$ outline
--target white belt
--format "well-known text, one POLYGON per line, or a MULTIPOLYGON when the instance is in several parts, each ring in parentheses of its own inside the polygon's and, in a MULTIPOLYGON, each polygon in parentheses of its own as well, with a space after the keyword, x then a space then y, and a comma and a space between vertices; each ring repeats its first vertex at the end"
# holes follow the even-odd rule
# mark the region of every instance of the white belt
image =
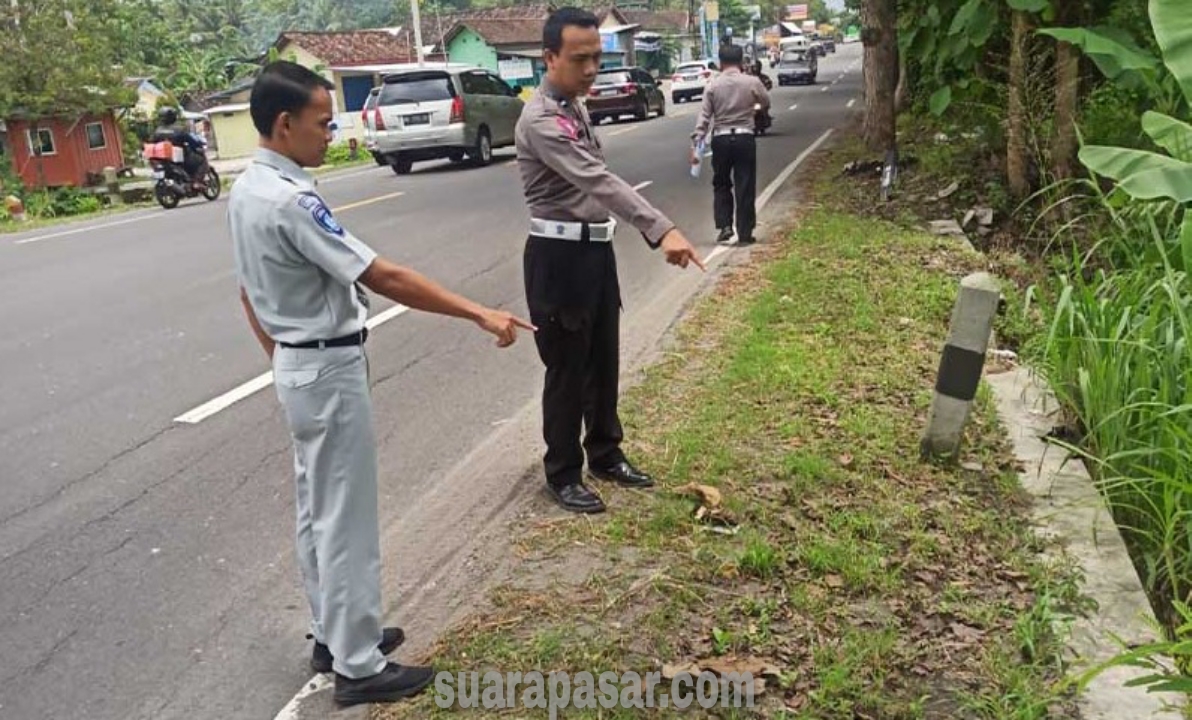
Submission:
POLYGON ((753 134, 753 129, 737 128, 724 128, 714 130, 713 135, 718 136, 733 134, 753 134))
POLYGON ((616 220, 612 219, 604 223, 589 223, 569 221, 557 221, 532 218, 530 222, 530 234, 536 237, 573 241, 579 241, 583 240, 584 225, 588 227, 588 239, 593 242, 610 242, 615 234, 616 220))

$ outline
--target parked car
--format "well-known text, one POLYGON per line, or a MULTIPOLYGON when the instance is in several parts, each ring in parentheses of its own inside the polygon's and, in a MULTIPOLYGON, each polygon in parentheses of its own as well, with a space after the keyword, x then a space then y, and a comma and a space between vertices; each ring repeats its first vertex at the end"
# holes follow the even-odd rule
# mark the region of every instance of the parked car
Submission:
POLYGON ((809 50, 807 51, 793 51, 785 53, 779 63, 777 70, 778 84, 782 86, 799 83, 815 84, 818 72, 818 58, 809 50))
POLYGON ((831 37, 825 37, 821 38, 821 42, 825 50, 829 53, 836 53, 837 49, 837 45, 835 39, 831 37))
POLYGON ((665 116, 666 100, 658 83, 648 72, 637 67, 605 69, 599 72, 586 100, 586 106, 593 123, 598 123, 605 118, 615 118, 632 113, 638 120, 646 120, 651 112, 656 112, 659 117, 665 116))
POLYGON ((517 90, 486 69, 475 67, 441 69, 411 69, 385 76, 373 115, 376 153, 399 174, 408 174, 415 162, 447 158, 456 164, 469 158, 475 166, 484 166, 491 162, 494 149, 513 145, 515 127, 524 105, 517 90))
POLYGON ((708 84, 719 72, 716 63, 712 61, 696 61, 683 63, 677 66, 672 76, 671 99, 676 104, 702 96, 708 84))
POLYGON ((384 155, 377 148, 376 132, 377 104, 381 87, 372 89, 362 109, 362 126, 364 130, 365 142, 365 148, 371 154, 378 165, 386 165, 387 161, 384 155))

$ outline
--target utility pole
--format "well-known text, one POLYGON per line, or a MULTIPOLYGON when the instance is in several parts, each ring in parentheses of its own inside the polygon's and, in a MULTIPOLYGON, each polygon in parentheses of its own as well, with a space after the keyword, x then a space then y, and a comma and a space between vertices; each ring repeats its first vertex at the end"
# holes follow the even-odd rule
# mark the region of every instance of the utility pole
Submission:
POLYGON ((424 59, 422 38, 419 5, 419 0, 411 0, 411 7, 412 21, 416 48, 416 55, 419 67, 424 67, 424 59))

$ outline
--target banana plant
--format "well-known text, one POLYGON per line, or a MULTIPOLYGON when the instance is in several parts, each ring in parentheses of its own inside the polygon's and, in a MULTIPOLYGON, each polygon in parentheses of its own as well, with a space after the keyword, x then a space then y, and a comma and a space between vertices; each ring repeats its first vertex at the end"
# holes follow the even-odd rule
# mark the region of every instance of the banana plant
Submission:
MULTIPOLYGON (((1172 200, 1185 205, 1192 204, 1192 125, 1169 114, 1149 111, 1142 118, 1143 129, 1155 144, 1168 154, 1117 147, 1090 145, 1080 149, 1079 159, 1092 173, 1114 180, 1121 191, 1138 200, 1172 200)), ((1162 55, 1161 61, 1182 93, 1188 106, 1192 106, 1192 13, 1188 13, 1187 0, 1149 0, 1149 15, 1162 55)), ((1085 30, 1083 34, 1050 29, 1046 33, 1079 46, 1090 55, 1102 70, 1134 71, 1153 71, 1158 65, 1149 63, 1144 52, 1127 48, 1104 35, 1085 30)), ((1181 252, 1184 270, 1192 273, 1192 210, 1186 209, 1181 234, 1181 252)))

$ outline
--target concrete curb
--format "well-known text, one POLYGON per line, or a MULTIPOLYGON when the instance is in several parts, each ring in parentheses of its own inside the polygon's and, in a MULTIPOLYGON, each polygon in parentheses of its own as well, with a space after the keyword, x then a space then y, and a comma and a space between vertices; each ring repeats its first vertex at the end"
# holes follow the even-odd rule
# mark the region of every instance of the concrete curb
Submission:
MULTIPOLYGON (((1041 438, 1053 428, 1052 417, 1059 405, 1043 379, 1022 368, 985 377, 993 392, 1000 417, 1013 444, 1015 454, 1026 468, 1019 476, 1023 486, 1036 500, 1034 515, 1039 534, 1061 541, 1086 574, 1082 592, 1097 602, 1097 609, 1074 620, 1069 646, 1079 669, 1113 658, 1122 651, 1112 637, 1114 633, 1130 643, 1155 642, 1152 611, 1118 529, 1083 464, 1062 449, 1050 446, 1041 438)), ((1145 718, 1179 720, 1184 715, 1171 707, 1181 701, 1177 693, 1152 694, 1142 687, 1125 687, 1125 683, 1148 673, 1140 668, 1120 667, 1108 670, 1092 681, 1079 700, 1082 720, 1138 720, 1145 718)))

